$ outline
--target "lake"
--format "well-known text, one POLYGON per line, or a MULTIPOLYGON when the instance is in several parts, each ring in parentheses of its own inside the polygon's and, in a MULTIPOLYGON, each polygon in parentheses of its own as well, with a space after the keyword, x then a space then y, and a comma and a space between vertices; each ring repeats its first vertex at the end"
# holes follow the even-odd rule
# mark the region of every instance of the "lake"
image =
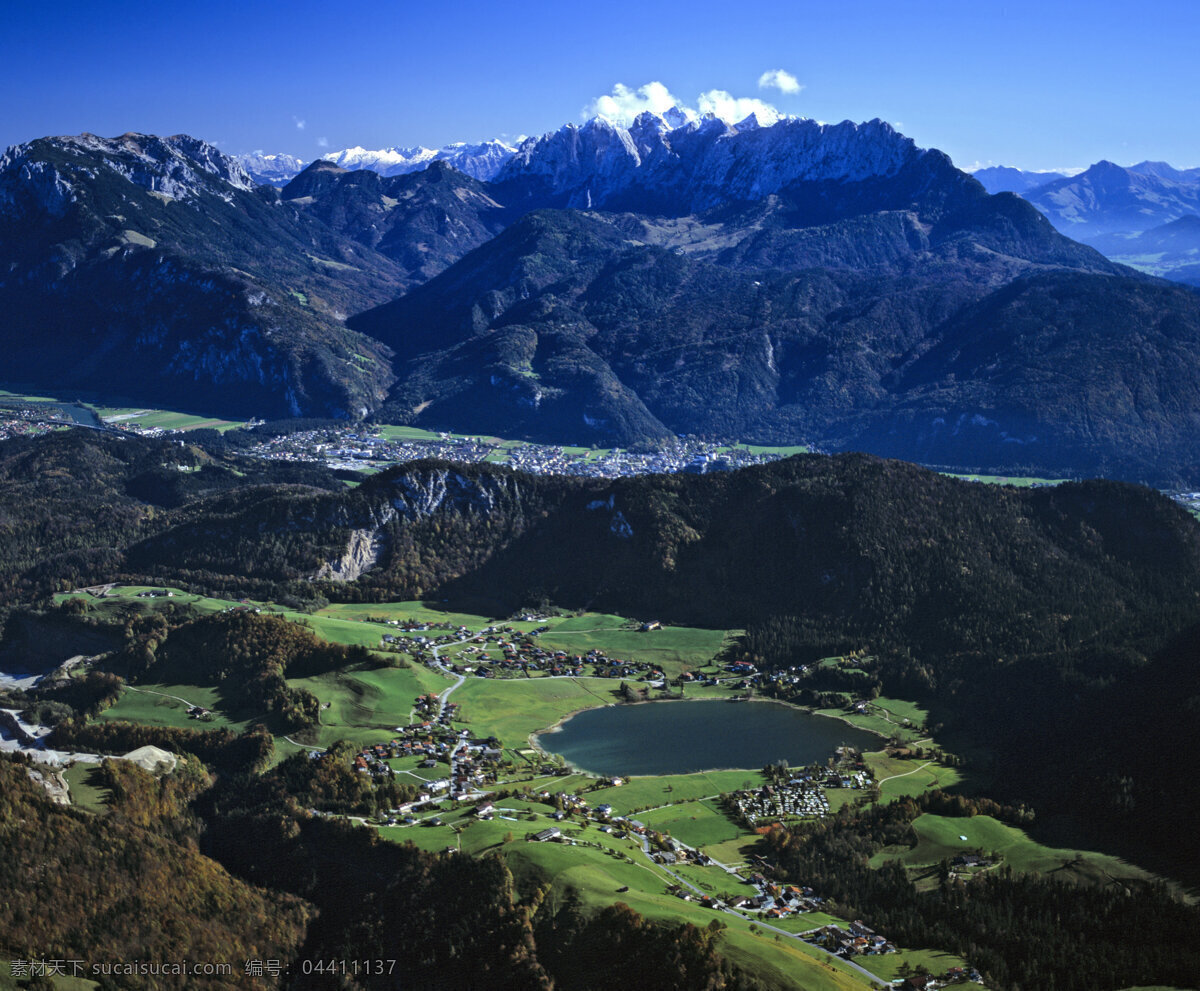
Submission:
POLYGON ((780 759, 795 767, 826 760, 838 746, 845 744, 861 750, 879 750, 883 738, 834 718, 812 714, 774 701, 704 701, 694 700, 625 705, 586 710, 571 717, 559 727, 537 736, 541 748, 560 755, 577 767, 599 775, 653 775, 740 768, 756 769, 780 759))

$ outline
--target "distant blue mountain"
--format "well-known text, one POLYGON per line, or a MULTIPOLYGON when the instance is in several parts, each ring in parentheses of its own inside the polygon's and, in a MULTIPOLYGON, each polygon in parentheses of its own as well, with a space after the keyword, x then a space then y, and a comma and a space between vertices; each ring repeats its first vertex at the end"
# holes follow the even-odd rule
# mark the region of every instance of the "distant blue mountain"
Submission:
POLYGON ((1010 192, 1022 194, 1054 180, 1067 178, 1067 173, 1055 172, 1025 171, 1007 166, 997 166, 976 170, 973 175, 989 193, 1010 192))

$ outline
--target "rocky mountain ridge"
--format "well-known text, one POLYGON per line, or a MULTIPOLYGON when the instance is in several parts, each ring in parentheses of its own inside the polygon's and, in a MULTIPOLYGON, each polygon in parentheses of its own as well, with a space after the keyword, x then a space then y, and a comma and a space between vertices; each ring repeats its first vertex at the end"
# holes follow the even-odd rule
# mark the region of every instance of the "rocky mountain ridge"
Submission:
POLYGON ((546 205, 582 209, 633 210, 674 215, 700 213, 723 204, 761 200, 792 183, 826 181, 853 182, 893 177, 919 156, 940 153, 919 151, 913 142, 882 121, 828 125, 801 118, 784 118, 766 127, 753 115, 733 126, 712 115, 686 120, 645 112, 628 127, 599 116, 578 127, 571 124, 542 137, 527 139, 496 177, 497 184, 515 186, 525 198, 546 205))
POLYGON ((339 311, 351 302, 359 309, 368 298, 387 299, 400 274, 386 258, 336 242, 325 232, 281 210, 277 192, 257 186, 243 167, 197 139, 127 134, 109 141, 91 135, 40 140, 11 148, 0 161, 0 300, 8 318, 0 331, 7 381, 48 384, 202 408, 226 408, 236 415, 360 415, 378 403, 391 379, 386 349, 343 328, 339 311))

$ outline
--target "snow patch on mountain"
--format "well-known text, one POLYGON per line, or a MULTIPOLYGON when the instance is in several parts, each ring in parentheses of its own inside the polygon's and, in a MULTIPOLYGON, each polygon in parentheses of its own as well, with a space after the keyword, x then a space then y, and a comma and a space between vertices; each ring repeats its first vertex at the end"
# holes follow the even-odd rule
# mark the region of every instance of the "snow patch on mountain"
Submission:
POLYGON ((369 169, 385 176, 401 175, 422 170, 435 161, 445 162, 457 170, 480 181, 490 181, 515 152, 513 147, 499 140, 492 140, 476 144, 454 143, 437 150, 419 146, 408 148, 392 148, 369 150, 359 146, 323 155, 323 159, 349 170, 369 169))

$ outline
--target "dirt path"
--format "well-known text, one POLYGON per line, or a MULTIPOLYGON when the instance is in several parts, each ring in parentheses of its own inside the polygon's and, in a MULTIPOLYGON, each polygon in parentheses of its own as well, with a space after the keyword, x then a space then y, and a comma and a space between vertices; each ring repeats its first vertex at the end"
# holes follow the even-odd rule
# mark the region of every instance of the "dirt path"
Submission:
POLYGON ((886 781, 913 774, 931 765, 936 764, 936 761, 930 760, 924 764, 907 772, 891 775, 885 778, 876 779, 876 785, 881 784, 886 781))
POLYGON ((198 707, 205 708, 205 707, 178 696, 168 694, 147 689, 126 685, 126 689, 136 692, 155 695, 168 698, 179 701, 190 707, 198 707))

